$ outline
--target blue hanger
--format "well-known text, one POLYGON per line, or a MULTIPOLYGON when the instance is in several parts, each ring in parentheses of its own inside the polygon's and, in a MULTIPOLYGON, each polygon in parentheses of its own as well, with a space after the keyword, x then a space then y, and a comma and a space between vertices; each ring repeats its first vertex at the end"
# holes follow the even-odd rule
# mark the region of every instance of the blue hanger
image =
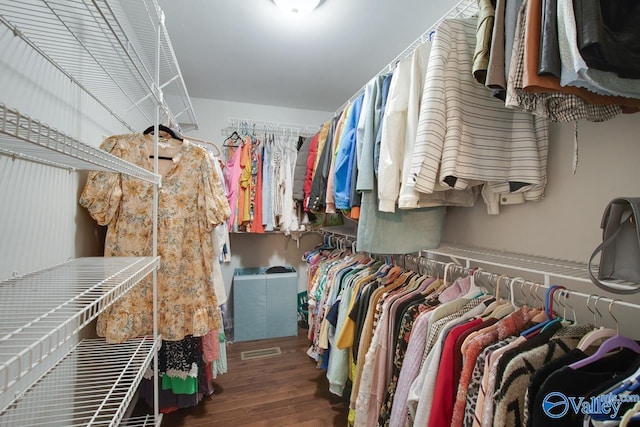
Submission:
POLYGON ((548 288, 545 295, 545 303, 544 310, 547 316, 547 320, 539 323, 524 331, 520 335, 525 337, 529 337, 540 332, 542 329, 554 319, 553 310, 553 295, 557 289, 564 288, 559 286, 554 285, 548 288))

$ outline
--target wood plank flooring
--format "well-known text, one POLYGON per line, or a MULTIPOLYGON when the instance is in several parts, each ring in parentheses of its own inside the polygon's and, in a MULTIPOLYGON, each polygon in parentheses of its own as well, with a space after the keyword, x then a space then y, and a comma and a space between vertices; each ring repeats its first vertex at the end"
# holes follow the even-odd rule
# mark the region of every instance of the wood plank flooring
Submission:
POLYGON ((306 337, 307 330, 300 329, 297 337, 288 337, 257 341, 233 343, 227 346, 228 372, 215 380, 215 391, 213 395, 205 399, 196 407, 183 409, 164 416, 162 427, 244 426, 322 426, 347 426, 348 396, 340 398, 329 393, 325 371, 317 368, 315 362, 305 354, 310 345, 306 337), (271 347, 280 347, 281 354, 250 360, 241 361, 241 352, 245 351, 265 349, 271 347))

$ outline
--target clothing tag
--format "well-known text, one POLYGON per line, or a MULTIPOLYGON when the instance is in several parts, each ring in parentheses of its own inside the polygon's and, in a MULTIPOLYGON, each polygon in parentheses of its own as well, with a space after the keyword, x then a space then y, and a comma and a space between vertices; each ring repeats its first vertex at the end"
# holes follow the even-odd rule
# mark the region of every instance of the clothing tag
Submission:
POLYGON ((167 138, 158 138, 158 146, 163 148, 167 148, 171 147, 171 144, 167 138))

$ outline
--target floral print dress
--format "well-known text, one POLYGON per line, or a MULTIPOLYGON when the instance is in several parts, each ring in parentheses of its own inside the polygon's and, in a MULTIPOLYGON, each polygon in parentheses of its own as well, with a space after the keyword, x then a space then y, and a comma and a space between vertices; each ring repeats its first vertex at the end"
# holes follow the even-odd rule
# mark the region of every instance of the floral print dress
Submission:
MULTIPOLYGON (((212 277, 212 264, 214 256, 211 234, 212 229, 230 216, 230 210, 221 182, 205 150, 185 140, 162 180, 162 185, 158 190, 158 254, 161 259, 157 277, 158 295, 158 323, 163 339, 169 341, 180 341, 187 335, 202 336, 215 329, 222 329, 212 277)), ((118 173, 97 171, 90 174, 79 201, 99 224, 108 226, 105 244, 105 256, 152 256, 153 198, 153 185, 137 178, 118 173)), ((97 334, 106 338, 108 342, 122 342, 137 336, 151 334, 153 324, 152 279, 149 275, 129 292, 100 314, 97 325, 97 334)), ((126 134, 108 137, 102 144, 101 148, 120 158, 148 170, 153 170, 147 146, 148 136, 140 134, 126 134)))

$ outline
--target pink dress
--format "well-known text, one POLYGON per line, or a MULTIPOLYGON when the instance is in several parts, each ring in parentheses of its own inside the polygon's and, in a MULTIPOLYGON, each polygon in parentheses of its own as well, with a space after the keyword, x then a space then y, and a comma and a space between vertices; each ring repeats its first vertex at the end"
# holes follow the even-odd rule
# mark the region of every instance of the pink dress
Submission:
POLYGON ((234 227, 237 227, 238 206, 239 186, 240 175, 242 170, 241 167, 240 162, 242 150, 238 148, 234 150, 229 158, 225 163, 224 175, 227 192, 227 197, 231 212, 231 214, 228 220, 229 230, 234 232, 234 227))

